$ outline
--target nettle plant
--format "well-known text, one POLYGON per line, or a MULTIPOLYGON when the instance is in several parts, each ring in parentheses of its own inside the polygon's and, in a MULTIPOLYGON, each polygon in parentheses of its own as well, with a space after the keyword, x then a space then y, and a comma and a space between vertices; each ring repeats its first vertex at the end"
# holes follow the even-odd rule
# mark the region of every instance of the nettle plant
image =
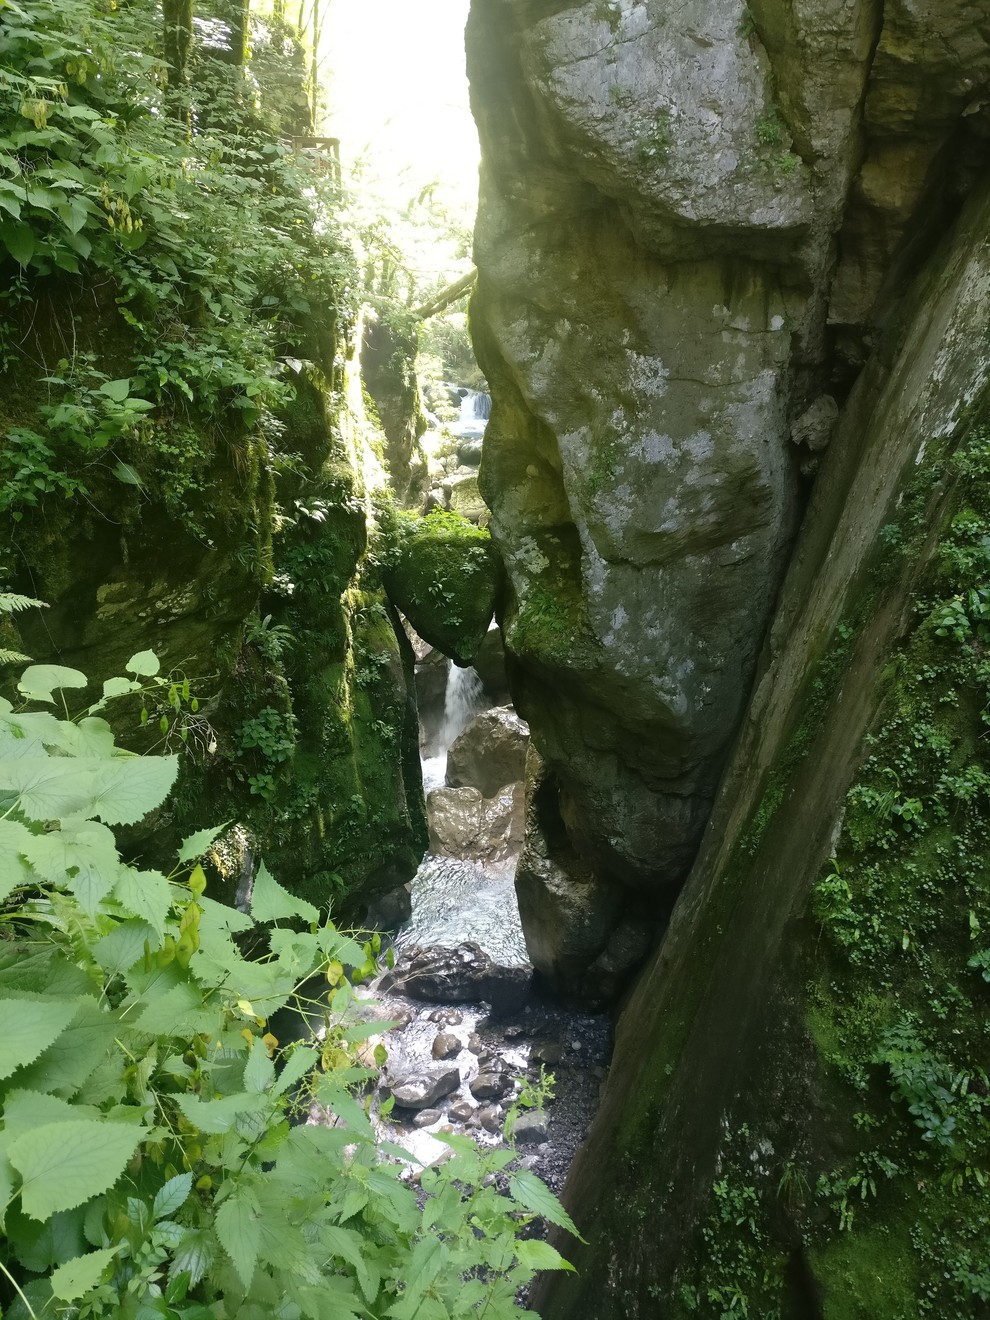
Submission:
POLYGON ((7 1320, 53 1316, 263 1320, 442 1319, 520 1315, 515 1296, 539 1268, 570 1268, 547 1243, 519 1236, 537 1215, 574 1231, 566 1214, 538 1178, 517 1166, 511 1148, 480 1152, 467 1138, 444 1137, 452 1158, 421 1173, 419 1194, 404 1180, 410 1156, 376 1139, 367 1089, 377 1069, 359 1065, 356 1046, 383 1025, 362 1020, 344 966, 370 971, 373 953, 258 869, 249 914, 209 900, 200 858, 220 831, 207 829, 186 840, 169 875, 123 860, 111 827, 134 825, 165 802, 178 770, 177 756, 137 756, 120 749, 97 709, 116 696, 140 690, 145 653, 131 660, 132 677, 107 680, 102 700, 74 720, 43 708, 86 680, 75 670, 33 665, 21 678, 22 707, 0 699, 0 996, 5 1024, 0 1063, 0 1295, 7 1320), (323 1017, 325 1034, 282 1047, 268 1027, 272 1014, 288 1005, 323 1017), (324 1001, 307 1000, 306 989, 320 975, 329 987, 324 1001))

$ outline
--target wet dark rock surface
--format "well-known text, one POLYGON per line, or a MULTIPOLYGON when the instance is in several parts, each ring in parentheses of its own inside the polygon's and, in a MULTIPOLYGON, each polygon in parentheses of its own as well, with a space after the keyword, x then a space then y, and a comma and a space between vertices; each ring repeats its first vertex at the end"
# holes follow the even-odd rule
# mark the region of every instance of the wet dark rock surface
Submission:
POLYGON ((488 1002, 493 1015, 500 1018, 523 1007, 530 993, 532 970, 529 966, 502 966, 496 963, 475 942, 465 941, 453 948, 407 946, 393 970, 383 978, 380 987, 382 992, 399 991, 408 998, 448 1002, 488 1002))

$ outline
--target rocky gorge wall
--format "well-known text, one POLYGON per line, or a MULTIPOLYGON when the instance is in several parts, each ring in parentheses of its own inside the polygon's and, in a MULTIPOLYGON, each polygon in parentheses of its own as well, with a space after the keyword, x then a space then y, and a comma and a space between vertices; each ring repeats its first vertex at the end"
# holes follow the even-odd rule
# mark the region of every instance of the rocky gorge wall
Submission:
POLYGON ((718 1316, 734 1309, 763 1317, 879 1320, 987 1314, 982 1244, 990 1222, 986 1169, 988 1041, 983 923, 990 901, 990 871, 983 842, 990 802, 984 714, 990 697, 979 614, 986 582, 990 476, 987 328, 990 323, 990 195, 984 186, 885 334, 850 397, 814 493, 771 634, 768 656, 696 862, 663 943, 623 1012, 604 1105, 573 1169, 567 1199, 592 1242, 577 1251, 578 1280, 546 1288, 537 1306, 543 1317, 718 1316))
MULTIPOLYGON (((184 750, 176 792, 148 830, 129 845, 169 871, 178 839, 206 823, 239 822, 211 854, 214 894, 230 901, 260 854, 282 883, 319 904, 358 916, 369 899, 400 887, 415 871, 427 843, 411 647, 382 586, 385 471, 375 453, 363 408, 357 343, 361 330, 327 308, 325 319, 291 347, 299 354, 281 408, 258 429, 231 422, 219 441, 213 428, 156 414, 154 444, 117 444, 134 477, 124 484, 108 465, 90 464, 84 498, 47 497, 9 523, 3 549, 14 587, 49 607, 19 615, 17 645, 37 662, 73 666, 91 679, 90 700, 135 652, 151 649, 179 687, 174 711, 161 692, 144 699, 151 718, 142 726, 136 699, 108 710, 124 745, 184 750)), ((47 290, 38 288, 40 314, 20 341, 32 360, 51 361, 58 348, 45 337, 76 318, 76 354, 104 376, 127 372, 129 338, 110 303, 84 324, 69 292, 47 320, 47 290)), ((44 399, 16 368, 3 374, 2 422, 35 427, 44 399)))
POLYGON ((500 0, 474 6, 468 29, 468 60, 483 156, 471 332, 494 399, 479 479, 512 588, 503 621, 516 701, 546 766, 540 795, 517 885, 542 970, 558 987, 580 994, 583 969, 636 946, 619 915, 663 921, 694 858, 747 699, 812 478, 851 388, 879 341, 879 330, 987 161, 988 21, 973 3, 752 3, 666 5, 642 0, 500 0))

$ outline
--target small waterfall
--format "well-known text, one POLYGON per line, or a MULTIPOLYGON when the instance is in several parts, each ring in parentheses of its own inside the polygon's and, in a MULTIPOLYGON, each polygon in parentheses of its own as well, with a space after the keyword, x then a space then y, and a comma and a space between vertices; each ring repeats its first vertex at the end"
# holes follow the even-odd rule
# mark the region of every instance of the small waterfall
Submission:
POLYGON ((491 396, 485 392, 470 390, 465 387, 457 387, 455 392, 459 399, 459 418, 452 428, 456 434, 463 436, 481 436, 484 432, 487 421, 490 417, 492 408, 491 396))
POLYGON ((471 720, 481 710, 483 693, 482 681, 476 671, 470 667, 463 668, 451 663, 449 669, 445 697, 444 720, 440 736, 441 754, 445 756, 450 746, 471 720))

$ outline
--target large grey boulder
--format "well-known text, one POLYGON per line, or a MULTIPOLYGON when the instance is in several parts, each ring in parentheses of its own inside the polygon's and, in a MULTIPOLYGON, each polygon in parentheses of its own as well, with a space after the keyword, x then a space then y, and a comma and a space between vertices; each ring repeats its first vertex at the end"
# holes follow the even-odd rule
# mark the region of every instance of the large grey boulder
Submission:
POLYGON ((458 1068, 454 1067, 437 1069, 419 1073, 401 1074, 388 1085, 387 1089, 395 1101, 396 1106, 407 1109, 424 1110, 431 1108, 437 1101, 456 1090, 460 1084, 460 1074, 458 1068))
POLYGON ((472 334, 494 400, 478 479, 511 586, 502 620, 515 703, 560 785, 560 816, 575 855, 620 896, 637 895, 657 913, 667 908, 689 870, 752 683, 797 521, 799 473, 828 439, 833 418, 875 337, 876 315, 941 227, 986 158, 988 45, 984 8, 970 0, 892 0, 882 7, 857 0, 593 1, 568 5, 486 0, 474 4, 468 30, 469 71, 483 157, 475 252, 480 275, 471 308, 472 334))
POLYGON ((528 954, 536 970, 559 995, 596 1007, 613 998, 648 952, 652 931, 639 917, 636 901, 596 876, 590 866, 577 855, 570 844, 558 811, 559 786, 537 753, 530 751, 526 787, 526 843, 516 869, 515 886, 528 954))
POLYGON ((448 752, 446 776, 447 784, 452 787, 470 786, 479 790, 485 798, 493 797, 502 786, 524 780, 529 734, 528 726, 511 707, 497 707, 477 715, 453 743, 448 752))

